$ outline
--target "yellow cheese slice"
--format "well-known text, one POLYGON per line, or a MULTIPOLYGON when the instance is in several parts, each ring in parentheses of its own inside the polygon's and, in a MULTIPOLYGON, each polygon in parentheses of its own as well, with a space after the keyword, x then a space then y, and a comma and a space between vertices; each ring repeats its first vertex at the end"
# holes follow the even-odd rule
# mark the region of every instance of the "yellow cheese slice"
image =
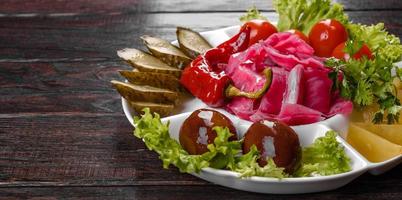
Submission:
POLYGON ((400 145, 402 145, 402 125, 398 124, 394 125, 384 124, 361 123, 353 123, 356 125, 368 131, 384 138, 393 143, 400 145))
POLYGON ((402 146, 393 143, 379 136, 351 123, 349 127, 347 138, 347 142, 351 145, 368 160, 372 162, 381 162, 392 158, 402 154, 402 146))
POLYGON ((352 113, 350 117, 350 120, 353 122, 359 122, 366 123, 370 123, 374 117, 375 113, 379 110, 379 106, 375 104, 374 105, 368 106, 363 109, 358 108, 354 108, 352 113))

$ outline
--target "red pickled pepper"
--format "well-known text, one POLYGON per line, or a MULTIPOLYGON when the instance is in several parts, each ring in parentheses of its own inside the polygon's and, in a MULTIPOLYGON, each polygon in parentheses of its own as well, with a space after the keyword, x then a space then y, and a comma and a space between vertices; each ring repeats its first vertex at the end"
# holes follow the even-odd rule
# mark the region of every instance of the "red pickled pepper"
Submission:
POLYGON ((194 60, 183 70, 180 82, 186 88, 195 96, 211 107, 218 107, 224 105, 225 101, 225 91, 231 82, 231 78, 225 74, 226 73, 217 67, 222 64, 226 64, 232 54, 245 50, 248 46, 250 35, 250 27, 246 26, 243 26, 238 34, 237 34, 227 41, 221 44, 217 47, 209 50, 202 55, 200 55, 194 60))

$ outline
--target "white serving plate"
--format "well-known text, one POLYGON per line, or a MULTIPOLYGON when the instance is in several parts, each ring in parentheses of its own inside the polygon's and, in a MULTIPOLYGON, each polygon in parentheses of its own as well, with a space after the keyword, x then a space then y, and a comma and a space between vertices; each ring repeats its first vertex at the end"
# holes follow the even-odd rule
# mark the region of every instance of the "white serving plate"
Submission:
MULTIPOLYGON (((220 185, 241 190, 260 193, 283 194, 311 193, 335 189, 345 185, 367 171, 375 175, 381 174, 394 167, 402 162, 402 155, 379 163, 373 163, 368 161, 348 144, 339 136, 337 136, 338 141, 344 146, 347 154, 351 159, 352 170, 350 172, 329 176, 294 178, 287 178, 281 179, 261 177, 240 178, 238 173, 227 170, 222 170, 210 168, 203 168, 199 174, 194 173, 193 175, 210 182, 220 185)), ((341 115, 337 115, 324 121, 312 124, 296 126, 292 127, 298 135, 300 140, 301 146, 307 146, 313 142, 316 138, 324 135, 328 130, 333 129, 341 134, 345 134, 348 126, 348 120, 341 115)), ((171 116, 161 119, 165 122, 170 121, 170 136, 178 141, 179 130, 184 120, 190 115, 192 111, 202 108, 208 108, 208 106, 198 99, 194 98, 190 98, 175 110, 176 115, 171 116)), ((228 39, 239 31, 239 26, 233 26, 225 28, 200 33, 211 45, 216 46, 228 39)), ((237 130, 238 138, 242 138, 247 129, 252 123, 241 119, 229 113, 222 109, 213 109, 222 113, 231 119, 237 130)), ((136 114, 123 97, 122 102, 124 112, 128 120, 133 124, 133 118, 136 114)), ((173 44, 177 45, 177 41, 174 41, 173 44)))

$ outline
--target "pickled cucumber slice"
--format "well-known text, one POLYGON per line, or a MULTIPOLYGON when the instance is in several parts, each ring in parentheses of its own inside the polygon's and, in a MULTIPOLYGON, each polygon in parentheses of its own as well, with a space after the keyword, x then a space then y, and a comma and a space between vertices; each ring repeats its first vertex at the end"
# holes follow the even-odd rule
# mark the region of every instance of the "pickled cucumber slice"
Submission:
POLYGON ((177 27, 176 35, 177 35, 178 40, 180 48, 185 54, 191 58, 194 58, 212 48, 212 46, 197 32, 190 29, 181 27, 177 27))
POLYGON ((191 59, 184 54, 181 50, 167 41, 159 38, 153 37, 146 35, 145 35, 141 37, 141 38, 148 49, 153 55, 172 67, 175 67, 181 69, 183 68, 191 62, 191 59))
POLYGON ((143 86, 131 84, 113 80, 114 81, 111 81, 112 84, 116 89, 126 100, 134 102, 140 101, 158 103, 176 103, 178 99, 178 93, 175 92, 170 90, 158 88, 150 86, 143 86))
POLYGON ((181 91, 182 88, 179 81, 174 75, 168 74, 159 73, 151 72, 145 72, 135 71, 123 70, 118 72, 124 77, 131 83, 137 85, 147 85, 155 87, 160 88, 166 89, 178 92, 181 91))
POLYGON ((171 74, 175 75, 176 77, 180 77, 181 71, 180 69, 175 68, 171 67, 165 63, 153 56, 149 54, 139 50, 130 48, 128 48, 117 51, 118 56, 140 71, 149 72, 153 72, 171 74))
POLYGON ((398 156, 402 154, 402 146, 393 143, 379 136, 351 123, 349 127, 347 138, 347 142, 351 145, 368 160, 372 162, 381 162, 392 158, 398 156))
POLYGON ((168 116, 172 111, 174 109, 174 105, 172 104, 160 104, 149 102, 131 102, 129 101, 130 106, 138 113, 142 114, 143 112, 141 111, 145 108, 149 108, 151 112, 152 113, 156 112, 157 113, 162 117, 168 116))

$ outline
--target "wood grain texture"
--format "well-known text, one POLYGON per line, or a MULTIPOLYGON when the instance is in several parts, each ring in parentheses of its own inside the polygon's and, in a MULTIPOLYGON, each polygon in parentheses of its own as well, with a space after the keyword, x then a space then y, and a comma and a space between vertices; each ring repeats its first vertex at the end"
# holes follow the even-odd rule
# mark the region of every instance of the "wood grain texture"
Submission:
POLYGON ((122 113, 116 114, 57 113, 56 113, 54 114, 10 115, 0 115, 0 173, 0 187, 10 186, 75 185, 81 186, 88 185, 157 185, 162 184, 171 185, 206 184, 190 175, 181 174, 174 168, 163 170, 161 162, 155 153, 147 150, 142 142, 133 136, 131 126, 122 113))
POLYGON ((23 113, 46 112, 76 112, 107 113, 114 112, 121 113, 121 102, 120 98, 111 86, 110 80, 123 80, 119 75, 117 71, 123 69, 130 69, 132 68, 121 62, 95 62, 68 62, 46 63, 1 63, 0 72, 0 114, 23 113))
MULTIPOLYGON (((122 80, 117 70, 132 69, 116 57, 116 50, 128 47, 145 49, 138 37, 145 34, 157 36, 169 40, 175 40, 175 27, 179 25, 203 31, 239 24, 238 17, 244 14, 244 10, 255 4, 272 21, 277 21, 277 16, 272 10, 272 1, 261 0, 241 1, 224 0, 220 1, 178 0, 73 0, 2 0, 0 4, 0 199, 134 199, 280 199, 401 199, 402 171, 401 165, 383 175, 373 176, 366 174, 338 190, 323 193, 300 195, 263 195, 238 191, 214 185, 189 175, 180 173, 174 168, 165 170, 154 152, 146 150, 144 144, 132 135, 132 128, 122 112, 120 96, 112 89, 109 81, 113 79, 122 80)), ((367 24, 384 22, 390 32, 402 38, 402 1, 398 0, 353 0, 337 0, 343 4, 352 21, 367 24)))
MULTIPOLYGON (((116 1, 104 0, 57 0, 58 1, 50 0, 32 0, 28 1, 24 0, 3 0, 0 6, 0 12, 4 14, 31 14, 38 15, 49 14, 53 14, 53 16, 63 16, 67 14, 73 15, 83 13, 97 13, 101 14, 118 12, 131 10, 135 11, 142 5, 145 0, 120 0, 116 1)), ((19 15, 24 17, 28 17, 32 15, 19 15)))
MULTIPOLYGON (((192 28, 198 31, 204 31, 239 24, 238 18, 244 13, 236 12, 234 13, 170 13, 136 14, 81 16, 54 18, 43 18, 39 17, 25 18, 0 18, 0 63, 7 62, 81 62, 92 61, 96 62, 109 61, 118 61, 116 54, 116 50, 128 47, 132 47, 145 49, 139 37, 145 34, 156 36, 169 40, 175 40, 175 30, 176 26, 183 26, 192 28), (210 21, 214 21, 213 25, 210 21)), ((349 13, 350 19, 356 22, 367 24, 371 24, 380 22, 384 22, 388 30, 402 38, 402 12, 396 11, 358 11, 349 13)), ((264 14, 272 21, 277 21, 277 14, 269 12, 264 14)))
POLYGON ((15 94, 11 94, 1 95, 0 101, 1 105, 0 112, 0 117, 5 115, 16 114, 20 114, 29 115, 37 113, 57 113, 61 112, 72 113, 122 113, 121 103, 121 99, 116 92, 112 91, 108 92, 94 92, 82 91, 80 92, 69 92, 47 93, 37 93, 21 95, 15 94))
POLYGON ((370 200, 375 199, 400 200, 399 180, 394 179, 392 180, 392 176, 399 175, 393 170, 384 175, 380 176, 363 176, 346 186, 336 190, 314 194, 288 195, 273 195, 259 194, 239 191, 211 184, 203 185, 153 185, 133 186, 129 185, 123 186, 104 186, 82 187, 20 187, 0 188, 0 192, 5 199, 16 199, 32 197, 42 198, 71 199, 136 199, 140 200, 144 199, 148 200, 159 199, 214 199, 218 198, 223 200, 230 199, 241 199, 245 200, 258 199, 287 199, 291 200, 306 199, 315 199, 319 200, 324 199, 354 199, 370 200), (391 179, 390 181, 380 181, 385 179, 391 179), (373 182, 379 183, 376 186, 373 182))
POLYGON ((112 79, 122 79, 118 74, 118 70, 125 69, 133 69, 122 62, 88 62, 66 63, 62 63, 2 63, 2 66, 0 70, 0 84, 2 87, 0 94, 4 95, 11 94, 15 94, 50 93, 81 91, 91 92, 92 91, 113 91, 108 82, 112 79))
MULTIPOLYGON (((142 5, 145 7, 141 9, 144 11, 153 12, 211 12, 244 11, 252 6, 256 6, 259 10, 268 11, 274 11, 273 5, 272 1, 262 0, 250 0, 246 1, 236 0, 237 1, 229 0, 222 0, 218 1, 210 0, 205 1, 189 0, 185 1, 177 0, 164 1, 156 0, 151 0, 142 5)), ((382 1, 372 0, 361 1, 347 0, 335 0, 332 2, 337 2, 343 4, 345 10, 380 10, 384 9, 388 10, 393 9, 402 9, 402 2, 397 0, 386 0, 382 1)))
MULTIPOLYGON (((202 1, 196 0, 171 0, 167 1, 163 0, 120 0, 116 1, 102 0, 60 0, 56 1, 52 0, 2 0, 0 7, 0 13, 7 15, 15 15, 25 17, 32 15, 42 15, 59 16, 83 14, 116 14, 124 12, 157 12, 161 13, 168 12, 223 12, 244 11, 254 5, 260 10, 269 11, 274 11, 272 1, 264 0, 250 0, 246 1, 238 0, 206 0, 202 1)), ((402 2, 398 0, 382 0, 384 1, 372 0, 359 1, 351 0, 333 0, 344 5, 345 10, 395 10, 402 9, 402 2)))

